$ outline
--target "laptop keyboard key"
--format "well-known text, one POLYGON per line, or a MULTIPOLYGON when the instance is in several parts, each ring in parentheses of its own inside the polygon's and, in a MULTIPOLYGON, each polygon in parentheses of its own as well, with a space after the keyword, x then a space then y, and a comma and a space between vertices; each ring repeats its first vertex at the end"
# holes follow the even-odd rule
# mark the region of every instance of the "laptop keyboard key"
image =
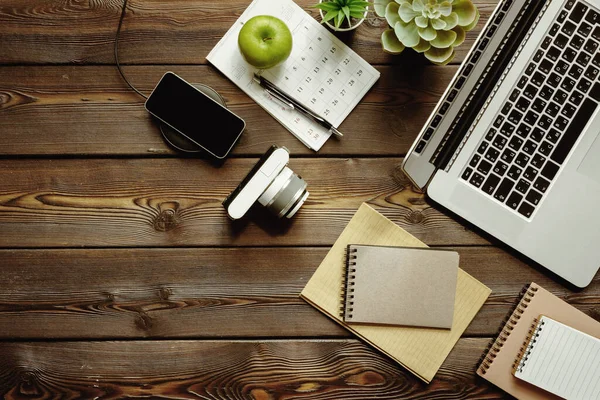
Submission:
POLYGON ((557 20, 559 23, 563 23, 567 17, 568 16, 568 12, 565 10, 563 10, 559 15, 557 19, 557 20))
POLYGON ((490 174, 481 189, 486 193, 490 195, 492 195, 496 189, 496 188, 500 182, 500 178, 494 174, 490 174))
POLYGON ((584 93, 586 93, 589 89, 591 86, 591 82, 588 80, 582 77, 577 86, 577 89, 584 93))
POLYGON ((571 46, 578 50, 584 45, 585 41, 582 37, 576 34, 575 34, 571 40, 570 42, 570 46, 571 46))
MULTIPOLYGON (((521 111, 524 112, 527 110, 531 102, 525 98, 523 97, 521 97, 515 105, 516 108, 521 111)), ((514 123, 518 123, 518 120, 517 122, 514 123)))
POLYGON ((585 96, 581 93, 577 91, 574 91, 569 98, 569 101, 574 104, 578 106, 582 101, 584 97, 585 96))
POLYGON ((523 170, 514 165, 510 167, 506 175, 514 180, 515 180, 519 177, 522 171, 523 170))
POLYGON ((600 23, 600 17, 599 13, 593 10, 590 10, 584 19, 588 22, 592 24, 600 23))
POLYGON ((545 115, 543 115, 538 121, 538 126, 545 130, 551 126, 553 119, 545 115))
POLYGON ((573 64, 575 65, 572 65, 568 73, 569 75, 570 76, 575 79, 579 79, 583 72, 583 68, 582 67, 577 65, 578 64, 573 64))
MULTIPOLYGON (((523 113, 520 112, 516 110, 511 110, 513 111, 509 114, 508 119, 511 122, 515 124, 518 124, 521 120, 523 117, 523 113)), ((523 98, 522 98, 518 101, 521 102, 521 100, 527 101, 528 103, 530 102, 523 98)))
POLYGON ((492 144, 495 147, 500 150, 502 150, 506 144, 507 143, 507 139, 501 135, 497 135, 494 140, 492 144))
POLYGON ((527 218, 530 218, 536 208, 525 202, 523 202, 519 208, 518 211, 519 213, 527 218))
POLYGON ((509 100, 513 101, 513 102, 517 100, 520 94, 520 91, 518 89, 514 89, 511 94, 509 98, 509 100))
MULTIPOLYGON (((600 67, 600 53, 599 53, 595 55, 593 60, 592 61, 592 62, 595 66, 600 67)), ((586 53, 581 53, 584 54, 586 53)))
POLYGON ((588 40, 585 45, 584 50, 591 54, 594 54, 598 48, 599 45, 598 42, 591 39, 588 39, 588 40))
POLYGON ((546 160, 546 157, 545 157, 538 153, 537 153, 532 157, 531 161, 531 165, 538 169, 542 167, 542 166, 546 160))
POLYGON ((557 47, 551 46, 550 50, 548 50, 547 56, 550 60, 555 61, 557 61, 561 54, 561 51, 557 47))
POLYGON ((546 74, 549 74, 553 67, 553 63, 549 61, 546 59, 545 59, 539 64, 538 68, 540 71, 546 74))
POLYGON ((483 154, 489 145, 487 142, 482 142, 479 147, 477 151, 478 153, 483 154))
POLYGON ((475 167, 476 167, 481 158, 481 156, 477 154, 475 154, 472 158, 470 162, 469 163, 470 166, 474 168, 475 167))
POLYGON ((532 111, 530 111, 525 115, 524 120, 524 121, 530 125, 535 125, 536 121, 538 120, 539 116, 538 114, 532 111))
POLYGON ((555 129, 550 129, 550 130, 546 136, 546 139, 555 144, 560 138, 561 134, 561 132, 560 132, 555 129))
POLYGON ((553 72, 548 79, 548 84, 549 84, 554 87, 558 87, 562 79, 562 77, 556 73, 553 72))
POLYGON ((508 196, 514 185, 514 182, 509 179, 505 178, 504 178, 496 191, 493 197, 502 202, 504 202, 508 196))
POLYGON ((556 103, 550 102, 552 103, 549 103, 546 109, 546 113, 551 116, 554 117, 557 115, 560 110, 560 105, 559 107, 556 103))
POLYGON ((541 73, 539 72, 535 72, 531 79, 531 82, 537 86, 542 86, 545 80, 545 76, 541 73))
POLYGON ((552 151, 554 147, 554 145, 549 143, 549 142, 544 141, 539 147, 538 152, 546 156, 549 156, 552 151))
POLYGON ((548 103, 540 98, 538 98, 533 102, 532 107, 532 109, 537 112, 540 113, 542 113, 547 104, 548 103))
POLYGON ((561 33, 559 33, 554 40, 554 44, 560 48, 563 49, 568 43, 568 37, 561 33))
POLYGON ((510 164, 514 159, 516 155, 517 154, 513 151, 507 148, 502 152, 501 159, 505 162, 510 164))
MULTIPOLYGON (((535 154, 535 149, 537 149, 537 143, 534 142, 530 140, 529 140, 525 142, 525 144, 521 150, 530 155, 532 155, 534 152, 535 154)), ((521 165, 522 167, 525 165, 521 165)))
POLYGON ((527 181, 523 179, 520 179, 515 188, 517 191, 523 194, 526 194, 531 184, 527 181))
POLYGON ((525 170, 523 174, 523 177, 528 180, 531 181, 533 181, 537 175, 538 171, 534 168, 532 166, 528 166, 525 170))
POLYGON ((530 157, 523 153, 518 153, 520 154, 516 157, 515 162, 518 165, 522 168, 525 168, 530 158, 530 157))
POLYGON ((534 99, 538 91, 538 90, 534 85, 530 84, 529 83, 525 89, 524 88, 523 95, 525 96, 532 100, 533 99, 534 99))
POLYGON ((485 178, 481 175, 476 172, 472 175, 472 176, 468 183, 470 183, 478 188, 483 184, 485 178))
POLYGON ((576 107, 569 103, 568 103, 566 104, 565 104, 561 112, 562 115, 567 118, 571 118, 575 113, 577 109, 576 108, 576 107))
POLYGON ((564 103, 568 97, 568 94, 562 90, 559 89, 554 95, 552 99, 557 103, 561 105, 564 104, 564 103))
POLYGON ((508 137, 510 137, 514 131, 516 127, 508 122, 505 122, 500 131, 503 134, 508 137))
POLYGON ((590 65, 586 70, 584 74, 584 76, 592 81, 594 81, 598 75, 600 70, 594 66, 590 65))
POLYGON ((600 40, 600 26, 597 26, 594 30, 592 34, 592 37, 597 40, 600 40))
POLYGON ((586 37, 590 34, 592 30, 592 26, 585 22, 583 22, 579 27, 577 31, 578 33, 584 37, 586 37))
POLYGON ((593 87, 589 94, 589 96, 595 100, 600 102, 600 83, 596 82, 593 87))
POLYGON ((553 126, 560 131, 562 131, 565 129, 569 122, 570 121, 561 116, 559 116, 554 123, 553 126))
POLYGON ((547 85, 544 85, 544 86, 539 93, 542 98, 546 100, 550 100, 552 97, 554 93, 554 89, 547 85))
POLYGON ((531 130, 531 127, 528 126, 522 123, 523 124, 520 124, 516 131, 516 133, 520 136, 524 138, 526 138, 531 130))
POLYGON ((491 147, 486 151, 485 158, 491 162, 495 162, 500 154, 499 151, 491 147))
POLYGON ((548 162, 541 171, 540 174, 546 178, 551 181, 556 175, 559 169, 559 166, 558 166, 552 162, 548 162))
POLYGON ((580 52, 576 59, 576 62, 582 66, 584 66, 588 64, 591 58, 591 56, 584 52, 580 52))
POLYGON ((558 23, 554 23, 549 32, 549 35, 553 36, 557 35, 556 34, 560 29, 560 25, 558 23))
POLYGON ((575 86, 576 83, 575 80, 574 80, 569 77, 565 77, 562 82, 560 87, 567 92, 571 92, 575 86))
POLYGON ((574 61, 577 55, 577 51, 576 51, 571 48, 567 48, 563 53, 562 58, 566 60, 570 63, 574 61))
POLYGON ((473 171, 473 169, 469 167, 467 167, 463 173, 461 177, 462 179, 466 181, 468 180, 470 176, 473 171))
POLYGON ((517 192, 512 192, 509 196, 506 203, 509 207, 516 210, 520 203, 523 198, 523 196, 517 192))
POLYGON ((575 31, 577 27, 573 22, 567 21, 563 26, 561 30, 564 33, 569 37, 572 36, 575 31))
POLYGON ((538 177, 535 182, 534 184, 534 188, 538 190, 539 192, 544 193, 545 193, 549 186, 550 182, 542 177, 538 177))
POLYGON ((509 147, 516 151, 519 151, 523 143, 523 140, 516 136, 513 136, 510 141, 509 143, 509 147))
POLYGON ((503 163, 502 161, 498 161, 495 165, 492 171, 500 176, 503 176, 506 172, 508 168, 507 164, 503 163))
POLYGON ((537 205, 538 205, 542 197, 542 196, 538 191, 537 193, 534 189, 530 190, 526 197, 526 200, 532 204, 537 205))
POLYGON ((479 164, 477 168, 478 171, 484 175, 487 175, 490 171, 492 167, 492 164, 485 160, 482 160, 479 164))
POLYGON ((588 9, 588 7, 584 4, 580 2, 577 2, 577 3, 571 12, 569 16, 569 19, 578 23, 582 20, 584 16, 588 9))
POLYGON ((485 137, 485 138, 487 141, 491 141, 495 136, 497 132, 496 129, 492 128, 490 128, 488 132, 485 137))
POLYGON ((538 142, 542 140, 545 132, 538 128, 535 128, 531 134, 530 139, 534 140, 534 141, 538 142))

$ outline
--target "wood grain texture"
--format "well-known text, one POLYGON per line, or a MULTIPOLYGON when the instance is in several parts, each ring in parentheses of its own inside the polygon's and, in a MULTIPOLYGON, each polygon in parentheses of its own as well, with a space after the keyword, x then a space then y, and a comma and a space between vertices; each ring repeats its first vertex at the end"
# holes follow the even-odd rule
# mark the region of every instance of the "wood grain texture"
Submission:
POLYGON ((423 195, 414 191, 399 170, 400 158, 351 159, 292 159, 289 166, 307 181, 310 197, 293 219, 278 221, 263 208, 254 207, 244 219, 233 222, 229 220, 221 203, 251 169, 257 159, 230 159, 220 168, 198 159, 129 159, 53 160, 49 159, 17 160, 0 160, 0 171, 6 171, 0 193, 0 247, 29 247, 216 246, 281 246, 332 245, 362 202, 366 202, 428 244, 486 244, 486 240, 429 205, 423 195))
MULTIPOLYGON (((3 33, 0 37, 0 64, 63 63, 83 64, 98 63, 114 63, 113 44, 122 4, 121 0, 53 0, 41 3, 35 0, 4 0, 0 6, 0 24, 3 28, 3 33)), ((129 4, 120 42, 120 57, 124 63, 165 64, 206 64, 205 57, 246 8, 250 0, 219 1, 215 0, 174 0, 166 2, 161 0, 131 0, 129 4)), ((397 57, 386 54, 381 50, 380 35, 388 27, 384 20, 371 17, 355 33, 339 36, 371 64, 409 63, 416 65, 425 64, 424 58, 411 51, 397 57)), ((493 0, 474 0, 482 13, 478 26, 468 34, 465 43, 458 47, 455 62, 461 62, 497 3, 493 0)), ((308 7, 317 0, 299 0, 296 2, 317 17, 317 11, 308 7)))
MULTIPOLYGON (((126 338, 277 338, 285 337, 310 338, 353 337, 348 332, 299 298, 299 294, 327 253, 328 248, 246 248, 204 249, 182 248, 175 249, 25 250, 0 250, 0 339, 103 339, 126 338)), ((600 321, 600 277, 596 277, 588 288, 580 292, 572 292, 540 271, 521 262, 500 249, 492 247, 463 247, 453 249, 459 252, 463 269, 492 289, 492 294, 466 331, 466 336, 495 336, 503 319, 512 308, 524 284, 534 281, 589 315, 600 321)))
POLYGON ((165 341, 22 343, 0 343, 0 394, 6 399, 33 398, 93 398, 112 399, 121 398, 218 399, 252 399, 257 400, 280 399, 359 399, 370 398, 385 399, 442 398, 446 399, 503 398, 503 393, 475 375, 475 369, 489 339, 462 339, 450 354, 433 381, 427 386, 405 370, 356 340, 325 341, 165 341))
MULTIPOLYGON (((59 154, 82 155, 178 155, 162 139, 158 126, 143 106, 144 99, 129 89, 113 66, 41 66, 37 67, 0 67, 0 155, 54 155, 59 154)), ((413 68, 408 66, 378 67, 382 76, 340 127, 345 135, 341 140, 332 137, 318 153, 310 150, 232 83, 212 67, 204 66, 135 66, 124 68, 134 85, 144 92, 149 94, 165 71, 172 70, 191 82, 207 84, 217 90, 225 99, 230 109, 242 117, 248 126, 233 151, 234 155, 262 155, 270 144, 276 143, 289 149, 295 155, 325 156, 330 155, 402 155, 406 153, 456 71, 456 66, 413 68)))

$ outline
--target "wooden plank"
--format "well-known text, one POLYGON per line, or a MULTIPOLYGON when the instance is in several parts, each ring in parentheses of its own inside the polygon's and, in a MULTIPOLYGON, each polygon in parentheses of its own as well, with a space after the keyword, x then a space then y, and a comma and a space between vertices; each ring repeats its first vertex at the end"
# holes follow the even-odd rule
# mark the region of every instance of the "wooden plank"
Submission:
POLYGON ((300 211, 290 220, 278 220, 261 207, 252 209, 244 219, 233 222, 229 220, 221 203, 251 169, 257 159, 230 159, 221 167, 196 159, 66 159, 0 160, 0 170, 5 172, 0 190, 0 247, 40 247, 205 246, 269 246, 332 245, 363 201, 368 203, 428 244, 486 244, 486 240, 429 205, 421 194, 414 191, 399 170, 401 158, 350 159, 292 159, 289 166, 307 181, 310 196, 300 211))
MULTIPOLYGON (((0 37, 0 63, 9 64, 38 63, 73 63, 78 64, 101 63, 114 63, 113 46, 122 2, 84 0, 75 4, 56 0, 43 3, 33 0, 4 0, 0 8, 0 24, 3 28, 3 33, 0 37)), ((168 64, 197 64, 206 63, 205 57, 246 8, 251 0, 182 0, 165 2, 160 0, 133 0, 128 3, 128 11, 124 22, 120 45, 120 55, 123 63, 168 64)), ((413 52, 396 57, 385 54, 381 48, 380 35, 388 26, 384 20, 371 17, 355 33, 339 36, 360 55, 372 64, 407 63, 417 65, 427 63, 413 52)), ((477 27, 467 35, 465 43, 457 48, 456 62, 461 62, 497 3, 495 0, 475 0, 482 15, 477 27)), ((316 17, 317 11, 309 8, 317 0, 298 0, 297 2, 316 17)))
MULTIPOLYGON (((169 147, 162 139, 158 126, 143 107, 143 99, 126 86, 114 66, 45 66, 32 68, 24 67, 0 67, 0 129, 3 139, 0 143, 0 155, 105 155, 110 154, 144 156, 160 154, 181 155, 169 147)), ((145 93, 149 93, 165 71, 172 70, 191 82, 204 83, 216 89, 225 99, 230 108, 247 121, 247 129, 234 149, 233 155, 262 155, 270 144, 275 143, 286 146, 294 154, 319 155, 405 155, 455 72, 457 67, 431 67, 415 69, 407 66, 379 67, 381 78, 340 127, 345 135, 340 141, 332 137, 317 154, 304 145, 233 84, 211 66, 167 66, 125 67, 126 72, 133 84, 145 93)))
POLYGON ((355 340, 332 341, 159 341, 30 343, 0 343, 0 351, 3 355, 0 365, 0 395, 8 399, 25 397, 64 398, 99 398, 108 399, 140 397, 152 397, 187 399, 243 399, 308 398, 312 399, 369 398, 387 399, 410 398, 443 398, 447 399, 480 398, 504 398, 503 392, 475 375, 475 369, 489 339, 461 339, 432 382, 427 386, 402 368, 380 355, 369 347, 355 340))
MULTIPOLYGON (((0 339, 103 339, 126 338, 276 338, 281 337, 314 338, 353 337, 348 332, 299 298, 299 294, 327 252, 329 248, 247 248, 203 249, 181 248, 175 249, 22 250, 0 250, 0 339)), ((467 336, 494 336, 516 300, 524 284, 534 281, 584 312, 600 320, 600 275, 584 291, 574 292, 554 281, 546 274, 521 262, 502 250, 494 247, 463 247, 455 249, 460 255, 462 268, 492 289, 492 294, 466 331, 467 336)))

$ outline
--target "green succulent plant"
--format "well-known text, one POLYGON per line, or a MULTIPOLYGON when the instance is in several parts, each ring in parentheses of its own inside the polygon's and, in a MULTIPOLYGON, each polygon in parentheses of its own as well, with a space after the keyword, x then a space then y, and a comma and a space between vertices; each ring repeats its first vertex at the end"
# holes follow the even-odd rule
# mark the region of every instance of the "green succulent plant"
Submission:
POLYGON ((454 48, 464 42, 466 32, 475 27, 479 18, 479 12, 471 0, 374 0, 374 7, 378 16, 385 17, 391 28, 382 33, 381 40, 384 51, 393 54, 399 54, 407 47, 424 54, 427 59, 436 64, 445 65, 453 59, 455 53, 454 48))
POLYGON ((348 21, 349 25, 351 17, 359 19, 364 17, 364 14, 370 2, 362 0, 326 0, 313 6, 320 9, 324 12, 323 19, 323 23, 333 20, 335 28, 339 29, 344 21, 348 21))

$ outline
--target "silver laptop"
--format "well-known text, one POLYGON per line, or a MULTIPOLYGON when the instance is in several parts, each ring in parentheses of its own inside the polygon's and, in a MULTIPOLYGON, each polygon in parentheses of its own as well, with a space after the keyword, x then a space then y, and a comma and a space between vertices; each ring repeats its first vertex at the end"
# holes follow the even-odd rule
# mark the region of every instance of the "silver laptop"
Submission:
POLYGON ((578 287, 585 287, 591 282, 600 265, 600 0, 506 0, 500 2, 405 158, 403 170, 416 186, 427 191, 430 198, 477 226, 578 287))

